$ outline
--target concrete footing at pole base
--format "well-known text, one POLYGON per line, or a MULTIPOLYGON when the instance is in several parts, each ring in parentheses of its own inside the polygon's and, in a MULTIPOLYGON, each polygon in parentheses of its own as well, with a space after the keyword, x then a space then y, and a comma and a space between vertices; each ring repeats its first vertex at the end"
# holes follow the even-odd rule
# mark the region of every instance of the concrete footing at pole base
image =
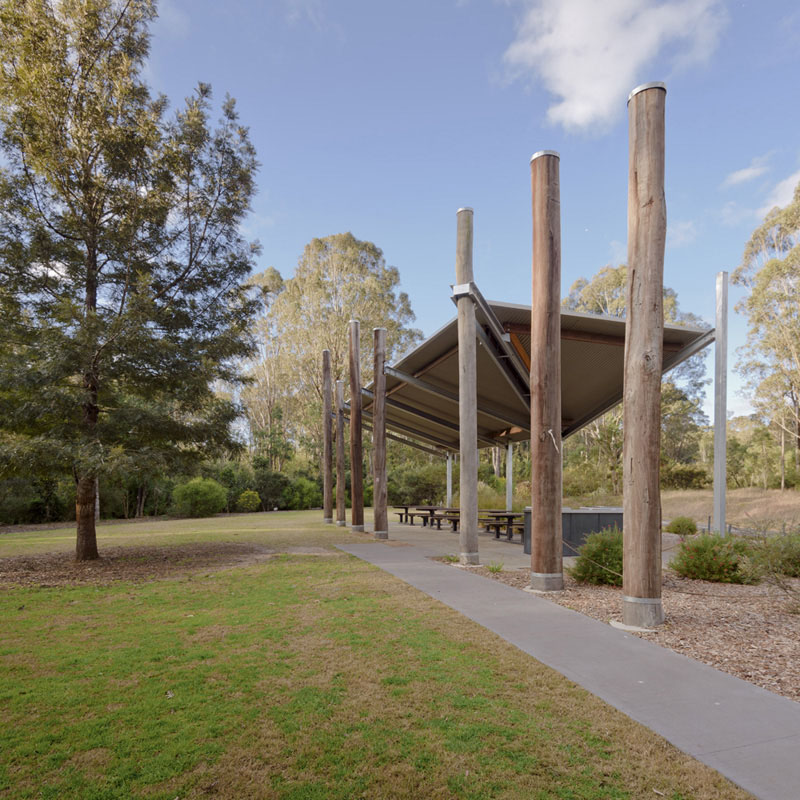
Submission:
POLYGON ((624 624, 640 628, 652 628, 663 624, 664 617, 661 598, 642 598, 627 596, 623 596, 623 602, 622 607, 624 624))
POLYGON ((340 527, 344 527, 346 526, 346 522, 344 521, 337 521, 336 525, 340 527))
POLYGON ((479 556, 479 552, 474 552, 468 553, 462 552, 459 556, 459 563, 463 565, 480 565, 479 556))
POLYGON ((365 528, 364 525, 352 525, 351 528, 352 532, 364 532, 365 528))
POLYGON ((388 531, 374 531, 374 538, 377 539, 384 540, 388 539, 388 531))
POLYGON ((333 523, 333 518, 324 518, 322 523, 331 524, 333 523))
POLYGON ((564 588, 563 572, 553 573, 538 573, 530 571, 530 588, 537 591, 562 591, 564 588))

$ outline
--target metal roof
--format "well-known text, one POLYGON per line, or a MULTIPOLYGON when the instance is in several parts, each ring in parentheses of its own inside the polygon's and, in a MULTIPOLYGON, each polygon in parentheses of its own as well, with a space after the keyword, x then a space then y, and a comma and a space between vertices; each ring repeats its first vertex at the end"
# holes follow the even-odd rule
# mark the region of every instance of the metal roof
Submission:
MULTIPOLYGON (((473 284, 469 284, 475 302, 478 333, 477 362, 478 447, 485 447, 530 439, 529 377, 530 351, 530 306, 484 300, 473 284)), ((386 371, 387 429, 435 447, 455 451, 459 450, 458 367, 457 317, 453 319, 386 371)), ((561 311, 562 436, 569 436, 622 401, 623 387, 625 320, 611 316, 561 311)), ((667 372, 714 341, 714 330, 664 325, 663 372, 667 372)), ((364 412, 369 421, 372 403, 371 386, 364 390, 364 412)))

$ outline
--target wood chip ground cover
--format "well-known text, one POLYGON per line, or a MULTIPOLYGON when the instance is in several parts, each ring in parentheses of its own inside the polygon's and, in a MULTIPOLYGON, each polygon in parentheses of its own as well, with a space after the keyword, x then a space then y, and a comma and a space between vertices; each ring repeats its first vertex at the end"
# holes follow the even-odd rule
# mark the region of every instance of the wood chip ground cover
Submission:
MULTIPOLYGON (((48 561, 52 586, 9 580, 9 558, 2 561, 6 579, 0 597, 0 701, 5 715, 0 732, 0 797, 18 798, 341 798, 364 797, 487 798, 743 798, 747 796, 718 775, 469 620, 371 566, 345 555, 276 554, 266 534, 256 541, 223 548, 182 548, 170 554, 174 569, 153 564, 155 549, 107 555, 111 569, 91 580, 66 574, 48 561)), ((308 536, 293 543, 303 549, 325 547, 327 532, 311 525, 308 536)))

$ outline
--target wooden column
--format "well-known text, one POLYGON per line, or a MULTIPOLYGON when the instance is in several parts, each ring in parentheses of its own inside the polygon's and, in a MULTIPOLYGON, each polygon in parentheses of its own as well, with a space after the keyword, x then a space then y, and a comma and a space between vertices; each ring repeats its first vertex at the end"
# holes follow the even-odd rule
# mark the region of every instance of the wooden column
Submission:
MULTIPOLYGON (((716 283, 715 367, 714 446, 713 499, 713 530, 724 535, 726 528, 726 483, 727 479, 726 464, 727 382, 727 336, 728 272, 722 271, 717 274, 716 283)), ((784 430, 782 426, 781 430, 782 440, 781 474, 783 487, 783 474, 784 430)))
POLYGON ((336 489, 336 525, 342 527, 346 525, 346 474, 344 432, 344 382, 339 379, 336 383, 336 489))
POLYGON ((448 451, 446 455, 447 460, 446 465, 446 507, 451 509, 453 500, 452 481, 452 475, 453 457, 452 453, 448 451))
POLYGON ((351 466, 351 529, 355 532, 364 532, 363 473, 362 420, 362 404, 360 366, 360 323, 356 320, 350 320, 349 327, 349 360, 350 382, 350 444, 351 466))
POLYGON ((509 442, 506 448, 506 510, 510 512, 512 510, 513 500, 513 445, 509 442))
POLYGON ((322 382, 323 406, 323 522, 333 524, 333 485, 332 462, 333 457, 332 448, 332 384, 330 351, 326 349, 322 354, 323 378, 322 382))
POLYGON ((541 151, 531 157, 532 216, 533 229, 530 390, 531 394, 531 588, 541 591, 563 590, 561 487, 561 388, 560 323, 561 253, 559 155, 552 151, 541 151))
POLYGON ((460 477, 460 522, 459 527, 460 563, 465 564, 478 564, 478 498, 477 401, 476 326, 474 302, 469 293, 469 285, 473 280, 473 210, 469 208, 460 208, 457 213, 456 285, 454 289, 457 298, 458 320, 459 398, 460 477))
POLYGON ((374 450, 373 463, 373 487, 374 533, 375 539, 388 539, 387 477, 386 470, 386 379, 384 371, 386 355, 386 329, 377 327, 374 331, 374 382, 373 433, 374 450))
POLYGON ((661 624, 664 618, 661 600, 661 518, 660 485, 661 382, 663 347, 663 267, 666 231, 666 207, 664 191, 665 154, 665 86, 659 83, 640 86, 631 93, 628 100, 629 122, 628 251, 627 313, 624 362, 623 461, 624 546, 623 567, 623 624, 646 628, 661 624))

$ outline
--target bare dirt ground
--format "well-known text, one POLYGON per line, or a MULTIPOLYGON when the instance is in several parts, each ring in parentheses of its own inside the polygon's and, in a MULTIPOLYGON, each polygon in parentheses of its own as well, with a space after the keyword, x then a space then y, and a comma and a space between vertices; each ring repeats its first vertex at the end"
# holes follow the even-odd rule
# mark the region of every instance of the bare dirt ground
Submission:
MULTIPOLYGON (((765 583, 754 586, 713 583, 683 578, 670 571, 665 571, 662 600, 667 622, 656 631, 637 635, 796 701, 800 701, 800 613, 792 613, 792 604, 780 589, 765 583)), ((621 588, 581 584, 565 574, 565 591, 547 594, 547 599, 602 621, 621 620, 621 588)), ((477 573, 521 589, 530 583, 528 569, 491 572, 485 567, 473 568, 477 573)), ((800 579, 793 579, 790 584, 800 593, 800 579)))
MULTIPOLYGON (((65 553, 52 553, 30 556, 16 556, 0 558, 0 587, 15 585, 48 587, 74 585, 104 585, 117 581, 145 581, 179 577, 184 575, 250 565, 277 556, 277 551, 256 544, 238 543, 192 543, 178 546, 103 547, 102 558, 87 562, 77 562, 65 553)), ((330 551, 317 547, 283 548, 281 552, 297 554, 330 555, 330 551)))

